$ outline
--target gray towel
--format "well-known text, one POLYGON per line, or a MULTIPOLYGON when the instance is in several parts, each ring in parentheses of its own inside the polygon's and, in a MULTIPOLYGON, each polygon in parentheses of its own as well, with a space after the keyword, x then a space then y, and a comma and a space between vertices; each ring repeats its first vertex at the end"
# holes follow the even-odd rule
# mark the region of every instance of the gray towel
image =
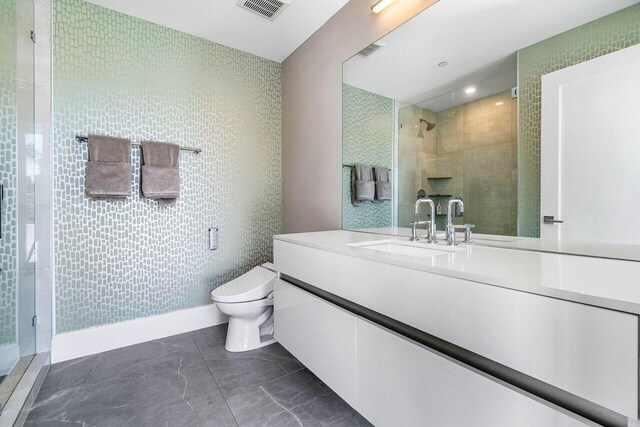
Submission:
POLYGON ((389 181, 389 169, 385 167, 381 166, 374 166, 375 182, 375 187, 376 199, 382 201, 391 200, 392 196, 392 191, 391 184, 389 181))
POLYGON ((352 169, 352 203, 355 205, 365 201, 373 201, 375 197, 375 185, 373 179, 373 173, 370 165, 362 164, 355 164, 352 169))
POLYGON ((94 135, 88 135, 89 161, 87 167, 85 181, 85 189, 88 197, 99 200, 122 199, 129 197, 131 192, 131 143, 128 139, 94 135))
POLYGON ((371 165, 365 164, 356 163, 354 166, 355 171, 357 180, 369 181, 373 181, 374 180, 373 171, 371 165))
POLYGON ((383 166, 375 166, 373 167, 375 179, 376 181, 385 182, 389 182, 389 169, 383 166))
POLYGON ((180 193, 180 181, 178 164, 180 147, 176 144, 172 144, 148 141, 141 142, 143 164, 141 174, 141 189, 143 197, 151 199, 157 200, 160 205, 170 205, 175 203, 180 193))
POLYGON ((356 187, 356 175, 355 168, 351 167, 350 173, 351 177, 350 176, 351 186, 351 201, 354 206, 357 206, 363 202, 358 201, 358 200, 356 196, 357 192, 356 187))
POLYGON ((126 163, 130 163, 131 159, 131 143, 130 139, 98 135, 88 135, 89 160, 91 161, 113 163, 121 162, 126 163))

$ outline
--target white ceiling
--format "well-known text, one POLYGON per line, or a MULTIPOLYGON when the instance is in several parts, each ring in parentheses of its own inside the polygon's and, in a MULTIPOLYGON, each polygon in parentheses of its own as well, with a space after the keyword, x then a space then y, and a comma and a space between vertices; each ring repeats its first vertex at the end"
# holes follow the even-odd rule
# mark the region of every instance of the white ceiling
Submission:
POLYGON ((505 77, 498 85, 508 88, 516 67, 515 52, 520 49, 639 2, 636 0, 481 0, 440 0, 440 1, 382 39, 386 45, 366 58, 356 56, 343 64, 344 80, 348 84, 404 102, 414 104, 500 75, 505 77), (447 60, 448 66, 441 68, 436 65, 447 60))
POLYGON ((281 62, 318 29, 349 0, 293 0, 273 22, 236 5, 237 0, 89 0, 92 3, 209 40, 279 62, 281 62))
POLYGON ((497 74, 487 79, 478 81, 473 74, 469 76, 469 80, 473 79, 473 82, 456 89, 455 88, 443 94, 428 98, 416 105, 437 112, 447 110, 456 106, 461 105, 496 94, 508 91, 517 86, 517 71, 515 65, 513 70, 497 74), (469 87, 473 87, 474 92, 469 94, 465 90, 469 87))

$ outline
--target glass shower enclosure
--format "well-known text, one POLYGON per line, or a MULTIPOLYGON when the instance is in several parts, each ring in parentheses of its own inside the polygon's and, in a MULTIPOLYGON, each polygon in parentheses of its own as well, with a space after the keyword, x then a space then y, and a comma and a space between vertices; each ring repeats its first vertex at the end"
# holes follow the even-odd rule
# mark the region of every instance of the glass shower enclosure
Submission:
POLYGON ((0 416, 36 352, 35 303, 36 242, 35 235, 35 179, 38 169, 36 154, 38 139, 35 132, 34 73, 34 44, 32 38, 32 31, 34 27, 34 4, 32 0, 0 0, 0 201, 0 416))

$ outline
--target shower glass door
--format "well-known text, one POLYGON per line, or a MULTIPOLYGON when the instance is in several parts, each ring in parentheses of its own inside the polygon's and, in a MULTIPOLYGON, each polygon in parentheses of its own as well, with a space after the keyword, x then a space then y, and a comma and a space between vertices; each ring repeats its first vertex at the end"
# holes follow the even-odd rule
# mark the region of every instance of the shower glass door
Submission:
POLYGON ((36 144, 34 116, 34 45, 31 38, 34 20, 34 5, 32 0, 0 0, 0 183, 2 187, 0 209, 0 415, 36 351, 33 321, 35 310, 35 176, 38 168, 35 159, 36 144))

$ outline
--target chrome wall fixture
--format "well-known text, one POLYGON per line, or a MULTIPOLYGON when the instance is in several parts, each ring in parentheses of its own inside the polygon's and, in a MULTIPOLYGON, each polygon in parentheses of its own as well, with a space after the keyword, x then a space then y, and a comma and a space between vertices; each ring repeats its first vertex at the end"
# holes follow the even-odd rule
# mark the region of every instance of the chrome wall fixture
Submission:
POLYGON ((417 137, 420 138, 424 138, 424 135, 422 131, 422 124, 425 123, 426 125, 426 131, 428 132, 432 130, 436 127, 436 123, 430 122, 424 119, 420 118, 419 123, 419 131, 417 137))
MULTIPOLYGON (((184 147, 181 146, 180 149, 182 151, 187 151, 192 152, 196 154, 200 154, 202 152, 202 148, 184 147)), ((74 138, 80 143, 87 143, 88 141, 88 137, 86 136, 78 136, 78 135, 74 138)), ((141 147, 141 144, 139 143, 132 142, 131 145, 137 148, 141 147)))

